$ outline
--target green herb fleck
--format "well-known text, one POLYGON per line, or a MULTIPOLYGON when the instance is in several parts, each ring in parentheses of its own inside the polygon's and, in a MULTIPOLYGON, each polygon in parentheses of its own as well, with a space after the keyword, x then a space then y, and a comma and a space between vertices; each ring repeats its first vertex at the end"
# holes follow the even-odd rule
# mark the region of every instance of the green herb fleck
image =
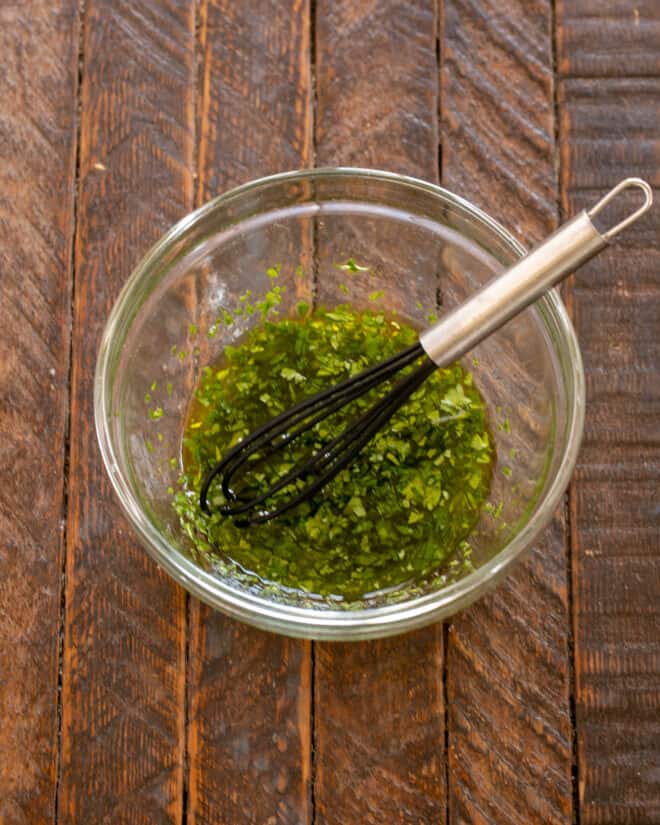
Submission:
MULTIPOLYGON (((350 602, 384 588, 403 586, 407 581, 422 583, 446 568, 452 558, 460 557, 457 570, 469 568, 469 536, 488 494, 494 456, 493 440, 488 433, 485 404, 469 375, 458 363, 435 372, 364 448, 351 466, 339 473, 310 506, 305 505, 277 520, 245 529, 217 512, 224 499, 218 483, 208 492, 213 514, 209 517, 199 509, 199 487, 207 472, 229 449, 261 423, 299 401, 400 351, 417 340, 417 332, 401 321, 387 318, 382 310, 359 312, 348 305, 313 310, 304 302, 299 303, 294 318, 272 319, 282 301, 283 288, 274 286, 256 305, 261 321, 235 345, 225 347, 221 364, 203 371, 184 435, 184 473, 172 500, 183 527, 200 552, 255 573, 264 588, 277 584, 350 602)), ((312 451, 319 448, 379 399, 388 388, 383 384, 318 424, 309 432, 309 440, 299 439, 270 462, 254 465, 251 481, 260 489, 270 486, 312 451)), ((365 271, 350 259, 346 271, 365 271)), ((177 458, 169 460, 174 471, 178 466, 177 458)))
POLYGON ((370 268, 366 266, 362 266, 356 263, 355 259, 351 257, 344 263, 340 264, 335 263, 335 267, 341 270, 353 273, 362 272, 368 272, 370 268))

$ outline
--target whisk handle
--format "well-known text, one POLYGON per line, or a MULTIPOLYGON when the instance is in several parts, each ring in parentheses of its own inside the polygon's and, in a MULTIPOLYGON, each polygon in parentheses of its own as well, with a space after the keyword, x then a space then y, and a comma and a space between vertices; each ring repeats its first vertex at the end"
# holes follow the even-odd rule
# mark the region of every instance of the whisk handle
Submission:
POLYGON ((420 343, 431 359, 440 367, 448 365, 463 355, 605 247, 609 240, 647 211, 652 202, 652 190, 646 182, 637 178, 628 178, 618 184, 594 206, 571 219, 515 264, 494 278, 466 301, 420 335, 420 343), (592 220, 621 190, 632 187, 640 188, 645 194, 644 203, 634 212, 608 231, 600 233, 592 220))

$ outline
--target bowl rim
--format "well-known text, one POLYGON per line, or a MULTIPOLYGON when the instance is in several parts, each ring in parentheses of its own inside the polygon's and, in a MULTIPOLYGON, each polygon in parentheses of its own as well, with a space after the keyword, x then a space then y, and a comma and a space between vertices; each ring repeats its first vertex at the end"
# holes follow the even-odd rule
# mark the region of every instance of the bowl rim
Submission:
POLYGON ((517 559, 531 548, 532 542, 549 522, 570 480, 576 461, 584 426, 585 382, 582 360, 575 331, 557 291, 552 289, 537 301, 544 324, 555 327, 567 353, 574 390, 569 411, 569 427, 566 452, 538 510, 512 539, 497 555, 465 577, 434 592, 384 606, 345 610, 309 608, 283 604, 233 587, 214 575, 203 570, 168 542, 147 517, 119 469, 106 410, 110 389, 110 364, 116 330, 123 329, 122 318, 131 306, 142 277, 168 248, 209 213, 233 200, 262 187, 278 183, 330 177, 355 177, 373 179, 419 189, 465 211, 492 232, 516 255, 521 256, 527 251, 507 230, 485 212, 465 199, 438 185, 413 177, 380 170, 349 167, 323 167, 280 173, 256 179, 227 191, 182 218, 155 243, 134 269, 113 305, 101 338, 94 380, 94 415, 96 432, 104 465, 123 510, 144 547, 154 560, 188 591, 213 607, 248 624, 287 635, 307 638, 345 640, 373 638, 401 633, 441 619, 467 606, 498 581, 517 559))

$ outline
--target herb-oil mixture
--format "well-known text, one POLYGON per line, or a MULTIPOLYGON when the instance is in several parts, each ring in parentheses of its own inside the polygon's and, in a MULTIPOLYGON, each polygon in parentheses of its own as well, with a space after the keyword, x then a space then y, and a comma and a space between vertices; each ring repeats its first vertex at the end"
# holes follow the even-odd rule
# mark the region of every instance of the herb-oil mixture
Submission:
MULTIPOLYGON (((420 583, 441 569, 448 559, 458 557, 469 564, 469 537, 488 494, 495 453, 486 418, 486 406, 469 373, 458 363, 435 372, 347 467, 313 500, 265 524, 243 527, 217 511, 224 499, 218 482, 209 490, 210 516, 200 511, 199 492, 204 476, 229 448, 265 421, 304 398, 350 376, 416 342, 416 330, 380 310, 358 311, 347 304, 313 311, 301 302, 293 319, 277 315, 283 289, 276 287, 252 306, 249 293, 241 299, 241 313, 261 313, 261 322, 235 346, 225 347, 220 364, 205 368, 192 405, 184 438, 184 473, 173 503, 183 526, 201 553, 231 559, 260 580, 326 598, 352 601, 411 582, 420 583)), ((253 482, 266 487, 289 471, 307 452, 320 446, 385 393, 391 385, 384 384, 317 425, 309 441, 299 443, 252 473, 253 482)))

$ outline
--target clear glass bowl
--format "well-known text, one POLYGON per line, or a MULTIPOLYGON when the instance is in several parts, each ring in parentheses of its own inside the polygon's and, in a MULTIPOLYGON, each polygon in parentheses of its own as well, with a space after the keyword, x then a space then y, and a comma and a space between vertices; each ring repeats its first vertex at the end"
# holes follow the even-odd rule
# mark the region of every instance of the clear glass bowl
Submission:
POLYGON ((467 606, 498 580, 548 523, 573 471, 582 431, 584 412, 584 374, 575 334, 557 293, 551 292, 484 342, 465 359, 488 403, 498 456, 489 503, 471 537, 474 569, 450 565, 431 581, 412 584, 377 598, 338 607, 315 603, 273 586, 264 588, 228 563, 210 563, 197 555, 171 507, 171 493, 180 472, 181 437, 191 393, 202 367, 217 360, 224 347, 244 331, 255 316, 221 330, 213 339, 206 334, 223 308, 232 309, 247 288, 257 296, 270 288, 266 268, 282 263, 281 285, 289 305, 310 294, 326 306, 348 300, 337 288, 342 280, 352 288, 348 301, 366 307, 370 292, 384 288, 387 307, 421 329, 430 309, 449 310, 525 251, 516 240, 486 214, 450 192, 426 182, 377 171, 353 169, 322 169, 275 175, 232 190, 183 219, 164 236, 137 267, 121 293, 102 337, 95 382, 95 421, 103 459, 126 514, 150 555, 191 593, 223 612, 256 626, 294 636, 329 639, 359 639, 396 634, 437 620, 467 606), (336 266, 351 257, 371 270, 350 278, 336 266), (163 417, 152 421, 147 412, 161 406, 163 417), (302 265, 302 278, 293 274, 302 265))

